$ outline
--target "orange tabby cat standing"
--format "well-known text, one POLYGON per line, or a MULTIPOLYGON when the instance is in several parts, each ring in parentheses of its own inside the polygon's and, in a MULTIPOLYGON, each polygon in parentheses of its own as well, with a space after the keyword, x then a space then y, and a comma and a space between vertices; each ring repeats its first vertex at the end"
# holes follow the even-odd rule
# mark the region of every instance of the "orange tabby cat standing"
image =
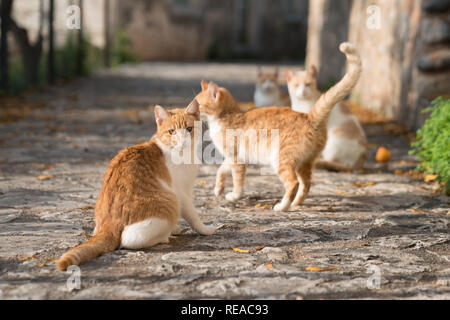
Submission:
POLYGON ((226 195, 226 199, 230 201, 236 201, 242 196, 245 173, 245 165, 251 152, 250 147, 255 144, 246 134, 242 134, 229 145, 227 135, 229 131, 241 129, 244 133, 252 130, 258 132, 256 141, 261 151, 255 164, 266 165, 270 164, 277 173, 285 188, 285 193, 281 201, 273 207, 275 211, 287 211, 291 205, 300 205, 310 190, 312 171, 315 161, 324 148, 327 138, 327 120, 334 105, 348 95, 359 79, 362 68, 359 55, 355 47, 349 43, 342 43, 339 49, 346 54, 349 67, 343 79, 319 98, 312 109, 308 114, 295 112, 289 107, 256 108, 246 112, 241 111, 231 94, 224 88, 220 88, 213 82, 207 83, 202 80, 202 92, 198 94, 196 98, 200 104, 200 112, 207 121, 210 129, 210 135, 215 145, 226 159, 217 171, 215 193, 217 197, 224 192, 226 175, 231 171, 233 179, 233 191, 226 195), (278 129, 279 144, 277 149, 272 147, 267 134, 263 135, 262 132, 268 133, 278 129))
POLYGON ((192 192, 198 169, 193 160, 186 164, 175 158, 178 151, 189 151, 191 155, 195 154, 194 130, 196 130, 195 121, 199 121, 199 105, 195 100, 183 111, 170 112, 159 106, 155 107, 155 116, 157 123, 157 131, 154 137, 148 142, 122 150, 110 163, 105 175, 103 186, 96 203, 95 212, 96 226, 93 237, 88 241, 66 252, 57 263, 58 270, 66 270, 69 265, 76 265, 118 248, 140 249, 167 242, 170 235, 180 233, 177 225, 180 215, 198 232, 203 235, 210 235, 215 231, 214 227, 203 225, 192 202, 192 192))

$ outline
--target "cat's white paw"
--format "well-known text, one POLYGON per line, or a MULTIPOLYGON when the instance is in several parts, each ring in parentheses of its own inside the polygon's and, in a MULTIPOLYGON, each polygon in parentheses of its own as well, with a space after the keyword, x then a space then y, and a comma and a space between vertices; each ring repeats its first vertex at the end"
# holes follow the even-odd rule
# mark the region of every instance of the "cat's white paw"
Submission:
POLYGON ((282 201, 280 202, 279 203, 275 205, 273 210, 277 212, 283 212, 288 211, 289 207, 290 207, 290 203, 282 201))
POLYGON ((206 236, 207 236, 211 235, 215 233, 216 229, 214 226, 205 226, 201 233, 199 234, 206 236))
POLYGON ((223 194, 224 190, 224 188, 220 188, 216 187, 214 189, 214 195, 217 197, 223 194))
POLYGON ((225 197, 227 201, 233 202, 239 200, 241 198, 241 194, 233 193, 235 192, 229 192, 231 193, 227 193, 225 197))
POLYGON ((180 234, 181 234, 182 230, 179 226, 177 226, 172 230, 171 235, 176 236, 180 234))

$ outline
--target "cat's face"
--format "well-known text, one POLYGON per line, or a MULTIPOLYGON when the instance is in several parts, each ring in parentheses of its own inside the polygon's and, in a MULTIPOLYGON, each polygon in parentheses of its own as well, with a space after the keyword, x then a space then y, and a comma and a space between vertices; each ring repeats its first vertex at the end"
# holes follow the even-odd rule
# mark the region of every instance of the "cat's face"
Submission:
POLYGON ((303 100, 313 99, 317 92, 317 71, 315 67, 311 65, 307 70, 303 71, 295 72, 289 69, 286 70, 286 77, 290 94, 296 98, 303 100))
POLYGON ((256 85, 257 89, 267 93, 274 91, 278 88, 278 69, 276 69, 275 72, 264 72, 258 69, 258 73, 256 85))
POLYGON ((202 87, 202 91, 194 98, 198 101, 201 114, 203 120, 208 120, 209 118, 216 119, 220 117, 230 106, 234 106, 235 102, 231 94, 224 88, 220 88, 213 82, 208 83, 204 81, 201 82, 202 87))
POLYGON ((196 129, 195 122, 200 120, 200 114, 198 101, 194 100, 186 109, 175 109, 169 111, 160 106, 155 106, 155 117, 157 124, 157 130, 156 137, 165 145, 171 149, 176 150, 181 150, 193 145, 194 141, 194 133, 196 129))

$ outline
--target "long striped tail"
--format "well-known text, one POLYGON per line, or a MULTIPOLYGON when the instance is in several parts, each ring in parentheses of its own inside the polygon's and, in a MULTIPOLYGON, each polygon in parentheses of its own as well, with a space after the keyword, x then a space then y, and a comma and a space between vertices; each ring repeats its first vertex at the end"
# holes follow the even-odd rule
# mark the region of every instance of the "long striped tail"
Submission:
POLYGON ((346 55, 348 66, 347 72, 341 81, 324 93, 320 97, 313 107, 309 114, 311 120, 315 126, 326 124, 330 113, 333 107, 350 93, 358 81, 362 71, 362 66, 360 56, 357 49, 353 44, 347 42, 341 44, 339 49, 346 55))
POLYGON ((84 262, 95 258, 102 254, 107 253, 113 251, 119 247, 121 234, 118 230, 114 231, 106 231, 99 232, 86 242, 71 249, 61 256, 57 263, 57 268, 62 271, 66 270, 69 266, 74 265, 78 265, 84 262))

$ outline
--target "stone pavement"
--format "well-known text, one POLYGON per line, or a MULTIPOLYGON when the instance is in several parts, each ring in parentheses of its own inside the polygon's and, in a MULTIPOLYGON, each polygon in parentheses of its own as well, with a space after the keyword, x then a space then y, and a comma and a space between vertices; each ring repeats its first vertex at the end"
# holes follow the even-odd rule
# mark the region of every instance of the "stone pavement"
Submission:
POLYGON ((183 234, 171 239, 170 243, 139 251, 118 250, 80 266, 80 289, 71 289, 66 282, 74 274, 56 271, 54 260, 68 249, 86 240, 94 227, 93 208, 109 161, 120 149, 150 139, 155 129, 151 105, 156 103, 166 106, 186 106, 200 88, 199 79, 215 80, 230 89, 240 101, 251 101, 256 66, 243 64, 201 64, 154 63, 128 66, 29 94, 27 100, 42 106, 20 121, 0 124, 0 299, 168 299, 191 298, 330 299, 450 299, 450 245, 448 196, 432 194, 436 186, 405 175, 394 175, 395 170, 407 171, 415 167, 415 160, 407 154, 408 146, 405 137, 388 135, 383 125, 365 125, 371 147, 365 173, 332 173, 316 170, 310 194, 300 210, 277 214, 270 209, 282 197, 282 187, 276 176, 260 176, 258 167, 249 168, 245 197, 236 204, 213 196, 214 166, 203 166, 195 190, 195 203, 204 222, 218 227, 216 234, 206 237, 197 234, 183 221, 183 234), (373 162, 377 145, 385 145, 393 154, 388 167, 373 162))

